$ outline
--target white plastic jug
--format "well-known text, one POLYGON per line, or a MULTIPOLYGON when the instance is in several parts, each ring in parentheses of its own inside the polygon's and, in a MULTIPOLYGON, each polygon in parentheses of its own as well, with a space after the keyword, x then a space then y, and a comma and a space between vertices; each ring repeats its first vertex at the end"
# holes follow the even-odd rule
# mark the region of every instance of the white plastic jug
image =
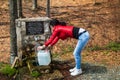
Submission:
POLYGON ((49 65, 51 61, 50 52, 49 50, 39 50, 37 54, 38 64, 41 65, 49 65))

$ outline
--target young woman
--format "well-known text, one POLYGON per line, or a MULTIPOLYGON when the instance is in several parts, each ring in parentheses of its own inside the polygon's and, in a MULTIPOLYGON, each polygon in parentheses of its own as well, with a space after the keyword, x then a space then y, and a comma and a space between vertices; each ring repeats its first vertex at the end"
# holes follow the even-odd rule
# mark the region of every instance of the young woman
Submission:
POLYGON ((43 46, 38 46, 37 50, 38 48, 38 50, 43 49, 47 47, 51 47, 52 46, 60 39, 64 40, 65 39, 69 37, 72 38, 78 39, 78 42, 75 49, 73 53, 75 60, 76 65, 75 66, 74 68, 69 70, 71 73, 69 73, 73 76, 74 76, 78 75, 82 73, 81 64, 81 52, 84 47, 88 41, 89 39, 89 34, 87 30, 86 32, 86 30, 82 28, 79 28, 72 26, 65 25, 67 24, 63 22, 60 22, 56 19, 52 19, 50 23, 50 26, 52 30, 52 34, 48 40, 47 40, 43 46))

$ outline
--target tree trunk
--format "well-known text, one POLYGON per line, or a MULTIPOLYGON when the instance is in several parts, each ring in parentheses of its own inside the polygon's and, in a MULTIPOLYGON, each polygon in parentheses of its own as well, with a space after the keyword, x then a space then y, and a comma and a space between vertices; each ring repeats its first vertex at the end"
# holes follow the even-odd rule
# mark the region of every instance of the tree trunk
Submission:
POLYGON ((10 11, 10 52, 11 56, 10 63, 12 64, 14 60, 15 56, 17 56, 17 47, 16 34, 15 21, 16 18, 17 20, 17 0, 9 0, 10 6, 9 5, 10 11))
POLYGON ((22 0, 18 0, 18 5, 17 3, 18 7, 18 17, 21 18, 23 17, 22 10, 22 0))
POLYGON ((50 17, 50 0, 47 0, 47 7, 46 5, 47 9, 46 7, 46 13, 47 17, 50 17))
POLYGON ((37 0, 33 0, 33 4, 32 8, 33 10, 37 9, 37 0))

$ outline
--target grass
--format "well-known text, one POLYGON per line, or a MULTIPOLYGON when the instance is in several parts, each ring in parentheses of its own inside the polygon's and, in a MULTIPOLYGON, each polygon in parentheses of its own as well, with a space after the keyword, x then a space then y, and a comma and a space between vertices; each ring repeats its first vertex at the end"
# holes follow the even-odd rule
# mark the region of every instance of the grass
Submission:
POLYGON ((36 78, 40 76, 41 74, 37 71, 33 71, 31 74, 31 76, 36 78))
MULTIPOLYGON (((29 68, 23 67, 24 68, 19 68, 19 70, 18 70, 14 68, 10 68, 12 67, 8 64, 2 63, 0 63, 0 73, 10 77, 14 76, 16 73, 23 74, 28 73, 28 71, 27 69, 29 68), (27 70, 27 71, 26 71, 26 70, 27 70)), ((30 75, 35 78, 39 77, 41 74, 37 71, 36 70, 32 71, 32 73, 30 75)))
POLYGON ((95 47, 91 47, 86 50, 93 51, 95 51, 103 49, 97 45, 93 46, 95 47))
POLYGON ((66 46, 68 47, 62 47, 62 51, 60 51, 64 54, 74 51, 74 48, 70 45, 66 46))
POLYGON ((7 64, 3 64, 5 65, 3 66, 4 65, 0 66, 1 68, 0 69, 0 73, 4 74, 9 76, 9 77, 14 75, 17 71, 15 68, 11 68, 11 66, 7 64))
POLYGON ((120 43, 118 42, 111 42, 107 44, 102 47, 101 47, 97 45, 93 47, 89 48, 87 48, 87 50, 92 51, 104 50, 115 51, 115 52, 120 51, 120 43))
POLYGON ((120 43, 118 42, 111 42, 104 47, 108 50, 116 51, 120 51, 120 43))

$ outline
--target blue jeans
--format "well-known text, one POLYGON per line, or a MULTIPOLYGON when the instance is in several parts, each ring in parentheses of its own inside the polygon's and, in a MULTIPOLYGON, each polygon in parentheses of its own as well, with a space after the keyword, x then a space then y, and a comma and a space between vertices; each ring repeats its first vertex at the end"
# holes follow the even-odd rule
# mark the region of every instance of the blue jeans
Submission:
POLYGON ((75 59, 76 66, 74 66, 78 69, 82 68, 81 67, 81 54, 82 50, 85 46, 87 43, 89 39, 89 37, 90 37, 88 32, 86 32, 82 34, 78 37, 78 42, 75 49, 73 54, 75 59))

